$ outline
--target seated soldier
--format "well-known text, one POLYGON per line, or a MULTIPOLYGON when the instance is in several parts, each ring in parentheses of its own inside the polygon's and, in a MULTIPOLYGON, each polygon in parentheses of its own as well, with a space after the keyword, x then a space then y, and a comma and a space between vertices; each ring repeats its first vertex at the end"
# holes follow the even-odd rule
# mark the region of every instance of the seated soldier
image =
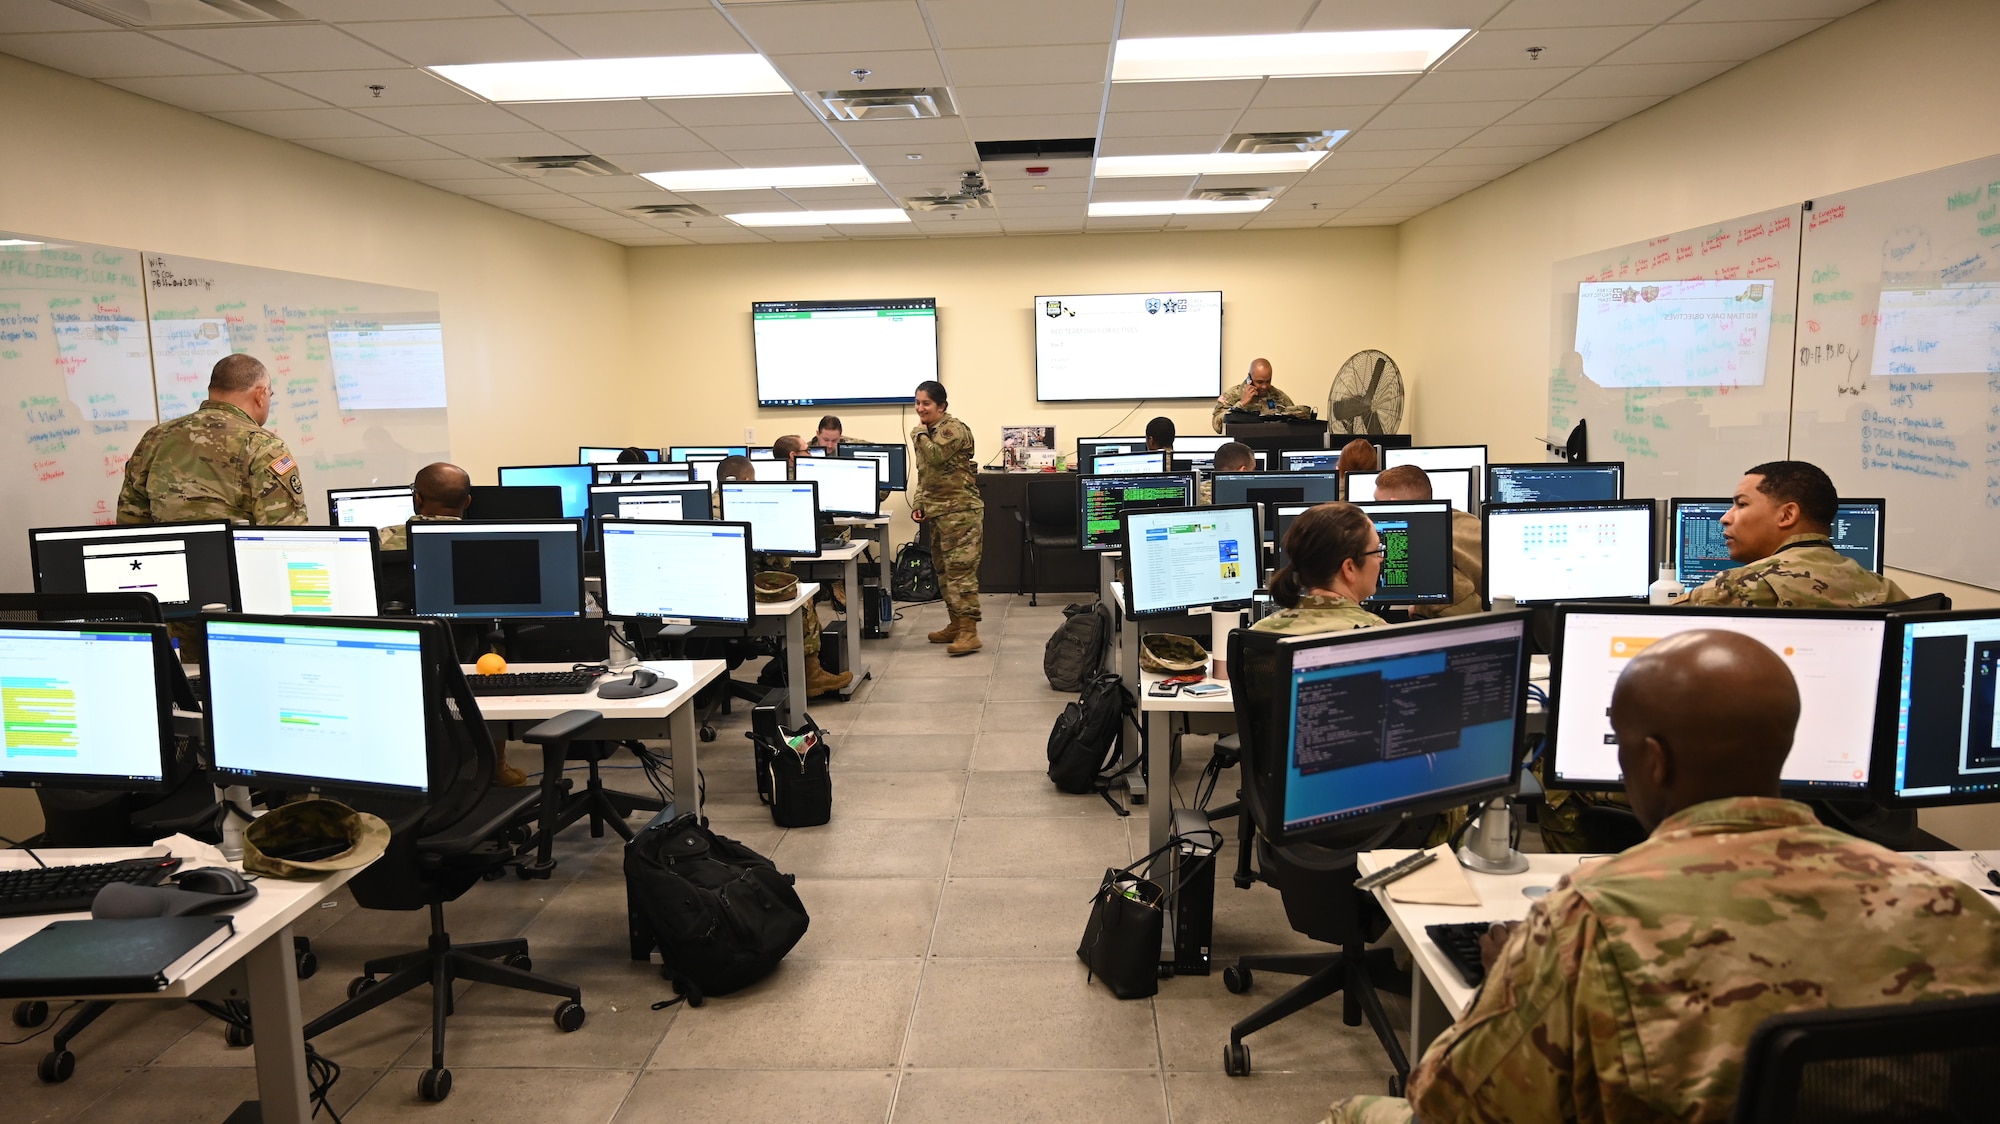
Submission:
MULTIPOLYGON (((458 521, 463 519, 471 504, 470 477, 461 467, 445 462, 436 462, 420 470, 413 481, 412 496, 414 513, 409 521, 458 521)), ((408 550, 407 524, 385 528, 380 534, 381 550, 408 550)))
POLYGON ((1730 557, 1740 565, 1685 593, 1677 604, 1793 608, 1863 607, 1908 599, 1906 594, 1890 580, 1865 569, 1834 549, 1830 538, 1839 500, 1834 485, 1824 471, 1804 461, 1773 461, 1750 468, 1736 488, 1732 508, 1720 519, 1730 557))
POLYGON ((1205 506, 1213 504, 1213 473, 1252 471, 1255 465, 1254 451, 1243 442, 1229 441, 1218 447, 1213 459, 1213 470, 1201 479, 1198 485, 1198 504, 1205 506))
MULTIPOLYGON (((1420 605, 1411 610, 1412 617, 1423 619, 1478 613, 1485 609, 1480 582, 1483 570, 1482 525, 1477 514, 1453 508, 1452 516, 1453 602, 1449 605, 1420 605)), ((1401 465, 1383 471, 1377 479, 1375 493, 1376 501, 1428 501, 1434 498, 1430 478, 1422 468, 1414 465, 1401 465)))
POLYGON ((1156 416, 1147 423, 1145 430, 1147 451, 1166 451, 1171 459, 1174 442, 1177 434, 1176 426, 1172 419, 1165 416, 1156 416))

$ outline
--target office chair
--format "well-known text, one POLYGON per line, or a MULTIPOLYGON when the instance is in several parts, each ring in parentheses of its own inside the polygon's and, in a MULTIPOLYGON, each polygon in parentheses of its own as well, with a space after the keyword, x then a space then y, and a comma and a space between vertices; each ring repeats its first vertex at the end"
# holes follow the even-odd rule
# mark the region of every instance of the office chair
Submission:
MULTIPOLYGON (((445 1031, 457 979, 564 997, 553 1018, 564 1033, 581 1028, 586 1016, 578 986, 532 972, 527 941, 520 938, 454 944, 444 925, 444 903, 458 898, 474 885, 520 862, 518 845, 539 812, 542 788, 494 788, 497 755, 446 632, 436 622, 424 621, 425 649, 437 653, 427 673, 440 675, 446 714, 439 715, 442 735, 431 748, 432 795, 415 801, 386 798, 353 800, 355 806, 382 816, 392 829, 387 853, 349 882, 357 905, 370 909, 430 911, 431 935, 426 948, 367 961, 348 989, 348 1000, 305 1024, 304 1037, 310 1040, 420 986, 430 984, 432 1005, 432 1066, 420 1075, 417 1092, 427 1101, 442 1101, 451 1091, 451 1074, 445 1065, 445 1031)), ((602 716, 574 711, 535 726, 527 737, 568 736, 602 716)))
POLYGON ((1245 1037, 1338 992, 1342 995, 1344 1024, 1360 1027, 1366 1017, 1395 1070, 1389 1092, 1400 1096, 1411 1066, 1378 994, 1381 989, 1407 994, 1408 976, 1394 967, 1392 950, 1366 948, 1388 930, 1388 918, 1370 894, 1353 888, 1360 853, 1384 847, 1420 847, 1437 817, 1421 816, 1374 828, 1360 827, 1337 846, 1271 844, 1267 835, 1282 813, 1271 804, 1270 778, 1284 767, 1284 733, 1275 727, 1271 693, 1280 688, 1272 646, 1245 644, 1248 629, 1230 633, 1228 655, 1242 757, 1240 807, 1254 826, 1258 879, 1278 888, 1292 929, 1316 940, 1339 946, 1339 951, 1319 954, 1245 955, 1223 971, 1224 986, 1233 994, 1247 993, 1258 969, 1306 976, 1300 983, 1231 1027, 1223 1068, 1231 1076, 1245 1076, 1252 1069, 1245 1037))
POLYGON ((1953 608, 1953 601, 1946 593, 1938 592, 1897 601, 1884 603, 1879 609, 1900 613, 1947 611, 1953 608))
POLYGON ((2000 994, 1881 1007, 1802 1011, 1772 1016, 1754 1030, 1745 1054, 1732 1124, 1887 1124, 1906 1121, 1930 1124, 1966 1124, 1993 1119, 1991 1077, 2000 1070, 2000 994))
POLYGON ((1031 480, 1026 483, 1022 508, 1014 513, 1022 528, 1021 555, 1017 569, 1017 593, 1027 592, 1032 606, 1038 604, 1038 552, 1042 549, 1077 549, 1080 545, 1079 516, 1074 482, 1069 480, 1031 480))

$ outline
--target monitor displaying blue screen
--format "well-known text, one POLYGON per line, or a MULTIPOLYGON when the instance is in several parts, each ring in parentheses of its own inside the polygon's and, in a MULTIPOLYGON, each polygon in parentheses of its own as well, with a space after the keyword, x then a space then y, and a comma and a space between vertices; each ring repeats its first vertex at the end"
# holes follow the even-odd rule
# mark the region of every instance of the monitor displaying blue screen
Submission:
POLYGON ((519 486, 554 486, 562 489, 562 518, 582 518, 588 515, 588 490, 594 482, 595 470, 591 464, 573 465, 525 466, 504 466, 499 469, 499 484, 504 487, 519 486))

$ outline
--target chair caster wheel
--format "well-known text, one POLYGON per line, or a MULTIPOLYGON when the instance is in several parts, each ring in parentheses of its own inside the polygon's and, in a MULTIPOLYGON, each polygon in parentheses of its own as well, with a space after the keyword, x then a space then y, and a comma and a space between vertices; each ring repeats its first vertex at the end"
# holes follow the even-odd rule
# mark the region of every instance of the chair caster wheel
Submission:
POLYGON ((30 1028, 42 1025, 48 1019, 49 1007, 46 1001, 38 1000, 28 1000, 17 1003, 13 1010, 12 1019, 17 1027, 30 1028))
POLYGON ((1224 967, 1222 978, 1226 990, 1233 994, 1244 994, 1250 991, 1255 977, 1252 970, 1236 966, 1224 967))
POLYGON ((295 975, 298 980, 306 980, 312 978, 317 972, 319 968, 319 962, 315 953, 309 948, 295 949, 295 975))
POLYGON ((58 1084, 66 1081, 74 1074, 76 1061, 74 1054, 67 1050, 51 1051, 41 1059, 37 1066, 37 1075, 41 1081, 51 1084, 58 1084))
POLYGON ((1233 1043, 1225 1047, 1224 1060, 1224 1069, 1226 1074, 1233 1077, 1247 1076, 1251 1071, 1250 1053, 1246 1044, 1233 1043))
POLYGON ((531 957, 525 953, 515 953, 506 957, 503 962, 507 965, 525 972, 532 971, 533 965, 531 957))
POLYGON ((567 1000, 558 1006, 553 1017, 558 1028, 566 1033, 574 1032, 583 1026, 587 1015, 585 1008, 576 1000, 567 1000))
POLYGON ((443 1101, 449 1096, 452 1084, 451 1073, 448 1069, 436 1068, 425 1071, 420 1077, 418 1084, 418 1091, 421 1098, 434 1103, 443 1101))
POLYGON ((232 1048, 242 1048, 252 1046, 254 1042, 254 1030, 231 1023, 225 1028, 225 1040, 227 1045, 232 1048))
POLYGON ((1404 1097, 1406 1088, 1406 1081, 1401 1075, 1392 1075, 1388 1081, 1389 1095, 1395 1097, 1404 1097))
POLYGON ((713 726, 705 725, 699 729, 698 736, 700 741, 706 743, 715 741, 717 737, 717 731, 713 726))
POLYGON ((362 975, 351 980, 346 989, 346 995, 349 1000, 353 999, 369 988, 375 986, 378 981, 372 977, 362 975))

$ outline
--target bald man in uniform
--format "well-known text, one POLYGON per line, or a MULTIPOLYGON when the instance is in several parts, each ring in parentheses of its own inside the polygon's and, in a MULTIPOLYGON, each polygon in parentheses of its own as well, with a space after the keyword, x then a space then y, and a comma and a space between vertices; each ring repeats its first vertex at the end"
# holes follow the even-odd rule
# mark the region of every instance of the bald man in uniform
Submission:
MULTIPOLYGON (((460 521, 471 506, 471 482, 468 473, 457 465, 437 461, 420 470, 413 482, 413 515, 410 521, 460 521)), ((380 549, 385 550, 406 550, 408 546, 407 524, 385 528, 380 537, 380 549)))
POLYGON ((140 439, 126 465, 116 516, 119 525, 218 519, 255 526, 300 525, 307 523, 305 492, 298 465, 283 440, 264 427, 271 413, 274 389, 264 363, 247 354, 233 354, 218 361, 212 368, 207 397, 194 412, 152 427, 140 439))
POLYGON ((2000 991, 2000 915, 1976 890, 1915 860, 1819 825, 1806 805, 1779 798, 1779 778, 1801 709, 1796 684, 1781 657, 1739 632, 1701 630, 1673 635, 1633 658, 1615 686, 1609 714, 1633 811, 1652 834, 1646 842, 1568 875, 1515 926, 1495 926, 1481 949, 1489 974, 1471 1008, 1428 1049, 1408 1080, 1409 1099, 1361 1096, 1335 1105, 1327 1118, 1336 1124, 1405 1124, 1416 1116, 1427 1121, 1723 1122, 1731 1118, 1750 1032, 1767 1017, 1792 1011, 1923 1002, 2000 991))
POLYGON ((1232 410, 1250 411, 1273 417, 1310 417, 1312 409, 1297 405, 1286 393, 1274 386, 1272 366, 1267 359, 1259 358, 1251 362, 1246 381, 1231 386, 1219 397, 1212 414, 1212 424, 1215 434, 1224 433, 1224 418, 1232 410))

